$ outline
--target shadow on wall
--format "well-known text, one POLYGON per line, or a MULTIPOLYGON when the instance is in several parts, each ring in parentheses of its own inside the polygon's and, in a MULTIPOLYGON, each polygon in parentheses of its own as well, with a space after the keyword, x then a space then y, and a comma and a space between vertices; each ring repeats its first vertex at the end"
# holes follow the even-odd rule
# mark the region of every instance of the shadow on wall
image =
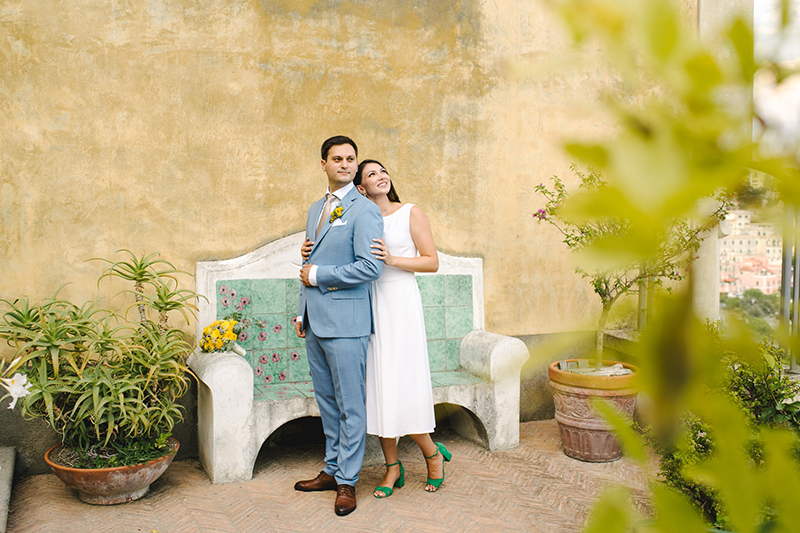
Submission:
POLYGON ((540 420, 553 419, 555 415, 552 393, 549 385, 548 370, 549 364, 555 361, 564 359, 589 357, 594 356, 595 332, 573 332, 549 334, 518 336, 526 345, 531 355, 521 371, 520 400, 520 422, 540 420))

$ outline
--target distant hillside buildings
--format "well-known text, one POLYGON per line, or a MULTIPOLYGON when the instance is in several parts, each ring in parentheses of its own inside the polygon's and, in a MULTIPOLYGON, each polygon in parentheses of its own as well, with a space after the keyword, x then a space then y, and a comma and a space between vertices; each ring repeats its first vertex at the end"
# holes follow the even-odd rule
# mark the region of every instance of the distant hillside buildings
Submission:
POLYGON ((730 296, 740 296, 745 290, 755 288, 766 294, 772 294, 780 291, 782 244, 781 235, 776 234, 774 225, 765 223, 752 223, 750 210, 732 210, 729 214, 727 221, 731 226, 731 234, 719 240, 720 265, 720 292, 730 296))

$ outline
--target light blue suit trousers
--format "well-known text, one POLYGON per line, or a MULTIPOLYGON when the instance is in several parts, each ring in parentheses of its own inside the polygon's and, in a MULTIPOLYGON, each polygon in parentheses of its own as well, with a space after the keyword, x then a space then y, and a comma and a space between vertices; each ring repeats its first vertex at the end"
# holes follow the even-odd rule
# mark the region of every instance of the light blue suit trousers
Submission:
POLYGON ((362 196, 353 188, 341 202, 342 214, 333 224, 327 219, 315 239, 316 226, 324 203, 322 199, 314 203, 308 213, 307 236, 315 242, 308 262, 317 266, 317 287, 301 288, 298 316, 302 316, 306 335, 306 349, 316 397, 320 410, 326 441, 325 472, 335 477, 338 484, 355 485, 362 466, 366 434, 365 389, 365 368, 368 339, 373 328, 369 284, 380 276, 384 264, 370 253, 370 245, 383 234, 383 218, 378 207, 362 196))

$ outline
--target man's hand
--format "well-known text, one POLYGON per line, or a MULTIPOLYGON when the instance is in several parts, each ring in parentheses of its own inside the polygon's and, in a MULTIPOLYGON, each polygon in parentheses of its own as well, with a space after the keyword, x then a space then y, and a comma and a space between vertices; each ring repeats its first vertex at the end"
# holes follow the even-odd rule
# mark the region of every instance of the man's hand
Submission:
POLYGON ((301 255, 304 261, 306 261, 309 259, 311 251, 313 247, 314 242, 307 237, 301 247, 301 255))
POLYGON ((300 278, 303 284, 308 287, 312 286, 310 282, 309 275, 310 269, 311 271, 312 264, 308 264, 303 266, 300 272, 300 278))
POLYGON ((296 321, 295 324, 295 329, 296 333, 299 338, 305 338, 306 336, 305 332, 303 328, 303 322, 301 321, 296 321))

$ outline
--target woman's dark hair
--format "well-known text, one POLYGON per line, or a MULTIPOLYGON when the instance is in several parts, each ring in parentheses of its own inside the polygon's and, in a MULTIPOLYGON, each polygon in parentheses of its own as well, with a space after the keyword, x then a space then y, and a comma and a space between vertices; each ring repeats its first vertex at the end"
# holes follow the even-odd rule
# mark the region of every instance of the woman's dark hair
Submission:
MULTIPOLYGON (((370 163, 374 163, 378 165, 385 170, 385 167, 379 161, 370 159, 366 159, 359 164, 358 169, 353 181, 354 186, 361 185, 362 181, 362 173, 365 166, 370 163)), ((394 180, 390 180, 390 189, 386 196, 390 202, 401 203, 399 197, 394 188, 393 181, 394 180)))

